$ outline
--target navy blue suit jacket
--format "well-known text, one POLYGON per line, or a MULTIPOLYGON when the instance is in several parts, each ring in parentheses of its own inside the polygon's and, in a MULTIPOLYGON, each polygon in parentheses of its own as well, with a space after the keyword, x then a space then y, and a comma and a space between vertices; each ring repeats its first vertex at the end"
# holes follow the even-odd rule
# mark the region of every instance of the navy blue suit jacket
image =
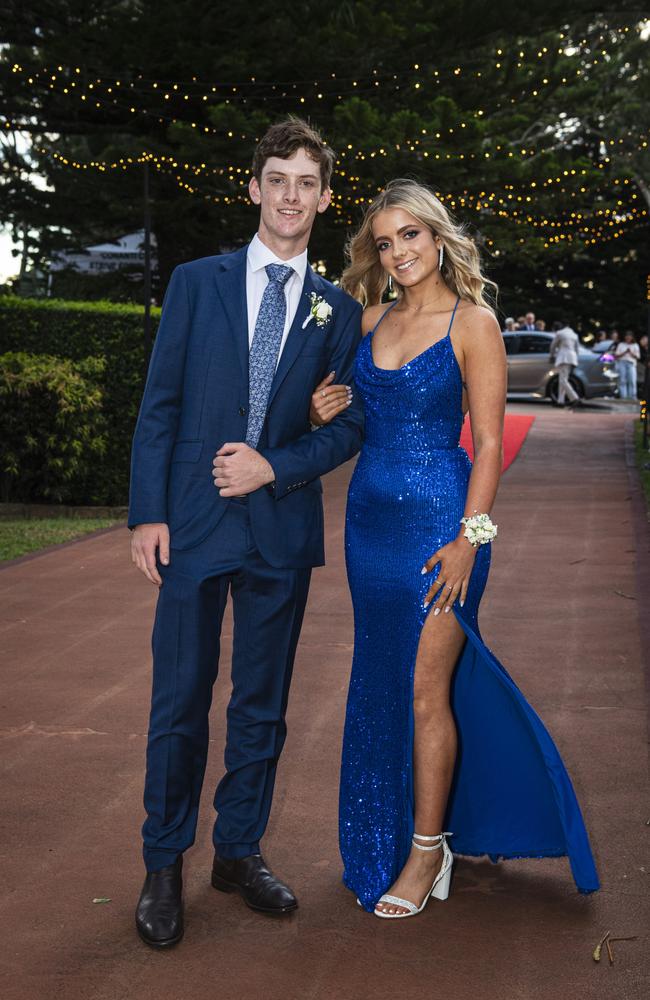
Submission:
MULTIPOLYGON (((200 543, 213 529, 226 510, 230 499, 221 497, 212 477, 213 458, 223 443, 245 441, 248 410, 248 327, 246 293, 247 246, 233 253, 200 259, 176 267, 168 286, 133 441, 129 517, 129 527, 142 523, 163 522, 169 524, 171 549, 188 549, 200 543)), ((357 454, 362 441, 363 413, 356 396, 352 404, 330 424, 312 432, 309 423, 310 399, 316 385, 333 369, 338 383, 352 383, 354 358, 361 336, 361 307, 355 300, 307 268, 299 306, 282 352, 269 397, 267 416, 258 447, 275 471, 275 486, 261 488, 249 495, 251 526, 257 547, 268 563, 279 568, 302 568, 324 564, 322 490, 319 477, 357 454), (329 303, 334 311, 325 327, 312 320, 303 330, 312 290, 329 303)))

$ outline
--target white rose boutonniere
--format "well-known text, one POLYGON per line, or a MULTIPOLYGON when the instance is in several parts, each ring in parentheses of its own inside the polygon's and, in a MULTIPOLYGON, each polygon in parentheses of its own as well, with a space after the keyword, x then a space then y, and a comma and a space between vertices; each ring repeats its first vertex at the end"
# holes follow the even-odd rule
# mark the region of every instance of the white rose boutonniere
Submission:
POLYGON ((303 330, 314 318, 319 327, 326 326, 331 317, 333 310, 331 305, 315 292, 310 292, 310 310, 308 315, 303 324, 303 330))

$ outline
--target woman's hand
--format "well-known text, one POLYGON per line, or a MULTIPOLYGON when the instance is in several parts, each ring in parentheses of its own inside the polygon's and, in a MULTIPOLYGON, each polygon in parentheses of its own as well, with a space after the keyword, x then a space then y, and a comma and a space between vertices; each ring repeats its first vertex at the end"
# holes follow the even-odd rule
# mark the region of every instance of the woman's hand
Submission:
POLYGON ((328 423, 349 406, 352 400, 352 391, 349 386, 332 384, 335 377, 335 372, 331 372, 316 388, 312 396, 310 411, 310 421, 313 425, 322 426, 328 423))
POLYGON ((438 615, 442 610, 449 612, 457 598, 460 598, 460 607, 464 605, 470 578, 477 551, 463 535, 459 535, 455 540, 442 547, 429 558, 422 569, 422 574, 432 572, 437 565, 441 564, 438 577, 427 593, 424 603, 425 608, 434 603, 433 615, 438 615))

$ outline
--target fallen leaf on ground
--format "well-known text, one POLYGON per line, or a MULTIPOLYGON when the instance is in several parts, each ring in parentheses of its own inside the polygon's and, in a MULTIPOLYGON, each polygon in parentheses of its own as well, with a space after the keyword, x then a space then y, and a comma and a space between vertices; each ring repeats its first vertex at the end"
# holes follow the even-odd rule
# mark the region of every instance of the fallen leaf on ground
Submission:
POLYGON ((611 937, 611 933, 609 930, 601 939, 596 946, 592 954, 593 960, 600 963, 603 945, 606 946, 607 953, 610 966, 614 964, 614 956, 611 944, 616 942, 625 941, 637 940, 637 936, 617 937, 611 937))
POLYGON ((629 595, 617 589, 614 589, 614 593, 624 598, 632 600, 636 600, 636 597, 632 595, 629 595))
POLYGON ((593 952, 593 957, 594 961, 599 962, 601 959, 602 946, 608 938, 610 934, 610 931, 607 931, 605 935, 601 939, 596 946, 593 952))
POLYGON ((111 898, 107 897, 95 897, 97 898, 93 898, 92 902, 95 904, 103 904, 107 903, 111 901, 111 898))

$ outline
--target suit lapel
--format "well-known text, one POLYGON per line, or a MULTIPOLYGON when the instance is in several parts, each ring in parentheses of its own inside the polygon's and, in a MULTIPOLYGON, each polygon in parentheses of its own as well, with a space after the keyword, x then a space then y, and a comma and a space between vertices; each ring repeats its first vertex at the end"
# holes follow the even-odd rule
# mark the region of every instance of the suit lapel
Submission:
POLYGON ((247 245, 231 255, 214 277, 220 297, 229 322, 230 330, 246 384, 248 383, 248 357, 249 353, 248 334, 248 320, 246 290, 246 277, 247 245))
POLYGON ((267 409, 271 404, 274 397, 287 374, 301 351, 318 327, 315 319, 311 320, 307 327, 303 329, 303 325, 309 313, 311 305, 310 296, 313 291, 319 292, 321 285, 320 281, 308 264, 297 310, 283 349, 270 391, 267 409))

